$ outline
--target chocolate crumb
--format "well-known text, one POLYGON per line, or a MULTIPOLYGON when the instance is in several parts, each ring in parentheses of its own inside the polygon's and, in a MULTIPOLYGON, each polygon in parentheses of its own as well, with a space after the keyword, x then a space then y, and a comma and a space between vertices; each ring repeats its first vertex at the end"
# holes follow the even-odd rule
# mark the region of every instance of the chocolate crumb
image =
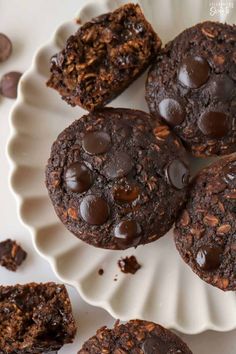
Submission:
POLYGON ((135 256, 131 255, 133 256, 122 258, 119 260, 118 261, 118 265, 120 269, 123 273, 127 273, 134 274, 141 268, 141 266, 138 262, 135 256))
POLYGON ((6 268, 11 271, 16 271, 17 269, 27 257, 27 253, 22 249, 20 245, 18 245, 15 241, 8 239, 6 241, 0 242, 0 265, 6 268))
POLYGON ((98 270, 98 273, 101 277, 104 273, 104 270, 102 268, 98 270))

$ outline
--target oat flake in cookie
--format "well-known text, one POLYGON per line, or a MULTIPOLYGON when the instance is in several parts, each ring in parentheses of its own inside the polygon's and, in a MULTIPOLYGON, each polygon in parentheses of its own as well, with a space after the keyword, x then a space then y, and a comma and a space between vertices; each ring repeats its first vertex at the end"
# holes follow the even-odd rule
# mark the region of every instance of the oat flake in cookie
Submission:
POLYGON ((150 64, 161 47, 161 42, 149 23, 146 20, 139 5, 131 4, 126 4, 113 12, 105 14, 93 19, 82 26, 74 35, 70 36, 66 43, 65 48, 59 53, 52 57, 51 62, 51 76, 47 84, 50 87, 56 89, 65 101, 73 106, 78 105, 89 111, 105 105, 117 96, 139 76, 150 64))
POLYGON ((225 155, 236 151, 236 32, 236 26, 213 22, 204 22, 186 30, 169 43, 158 57, 150 70, 146 84, 146 98, 150 111, 154 114, 160 114, 195 156, 225 155))
POLYGON ((99 354, 103 353, 112 354, 120 353, 125 354, 193 354, 187 346, 177 335, 159 325, 152 322, 137 320, 132 320, 124 324, 115 324, 114 328, 110 329, 106 327, 103 327, 97 331, 96 335, 92 337, 83 345, 78 354, 99 354))
POLYGON ((201 171, 192 184, 188 201, 185 209, 176 224, 175 235, 175 241, 178 250, 185 261, 192 269, 196 273, 205 281, 223 290, 236 290, 236 153, 230 156, 223 158, 217 162, 201 171))
POLYGON ((147 113, 135 110, 106 108, 100 111, 83 116, 62 132, 52 146, 51 155, 46 170, 46 182, 49 194, 57 214, 66 227, 79 238, 92 245, 103 248, 114 249, 123 249, 151 242, 161 237, 170 229, 185 199, 189 173, 185 150, 176 136, 172 134, 167 126, 154 122, 147 113))

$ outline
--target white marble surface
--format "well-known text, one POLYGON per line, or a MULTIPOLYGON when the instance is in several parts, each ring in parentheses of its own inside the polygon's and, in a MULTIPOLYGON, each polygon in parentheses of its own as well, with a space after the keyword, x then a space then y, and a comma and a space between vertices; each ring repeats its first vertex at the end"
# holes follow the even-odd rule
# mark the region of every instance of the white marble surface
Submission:
MULTIPOLYGON (((87 1, 85 0, 0 0, 0 32, 4 32, 12 39, 14 46, 14 50, 10 59, 5 63, 0 64, 0 76, 8 71, 14 70, 25 71, 30 65, 32 57, 37 49, 41 44, 45 43, 59 24, 72 18, 80 7, 87 1)), ((16 274, 9 272, 1 267, 0 272, 0 284, 13 284, 17 282, 22 283, 32 281, 56 281, 56 278, 46 261, 40 258, 33 249, 29 232, 22 226, 17 215, 16 204, 8 186, 9 172, 9 167, 5 151, 9 133, 9 112, 14 101, 8 99, 0 98, 0 164, 1 168, 0 189, 1 206, 0 207, 0 241, 10 236, 20 241, 29 254, 28 259, 16 274)), ((59 352, 66 354, 75 354, 80 347, 80 343, 93 334, 98 327, 104 325, 112 325, 114 321, 105 311, 90 306, 84 303, 80 297, 73 289, 69 289, 72 299, 74 312, 79 325, 78 336, 76 343, 71 345, 66 346, 59 352)), ((194 354, 236 354, 236 330, 228 333, 207 332, 194 336, 181 335, 191 348, 194 354)))

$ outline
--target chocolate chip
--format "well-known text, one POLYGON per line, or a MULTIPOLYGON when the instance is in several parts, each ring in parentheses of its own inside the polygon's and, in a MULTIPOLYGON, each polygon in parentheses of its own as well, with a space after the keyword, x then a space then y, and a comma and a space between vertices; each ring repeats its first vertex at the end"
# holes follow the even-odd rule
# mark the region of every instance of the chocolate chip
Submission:
POLYGON ((176 159, 177 160, 174 160, 167 166, 165 171, 168 183, 177 189, 183 189, 188 184, 190 176, 189 172, 189 168, 180 160, 176 159))
POLYGON ((18 83, 22 74, 23 73, 17 72, 9 72, 2 77, 0 83, 0 94, 5 97, 12 98, 16 98, 17 96, 17 91, 18 83))
POLYGON ((229 116, 222 112, 210 111, 209 112, 203 113, 200 118, 198 122, 198 126, 202 133, 207 136, 214 138, 219 138, 223 137, 227 135, 231 129, 231 120, 229 116))
POLYGON ((90 169, 82 163, 77 162, 73 162, 67 169, 65 175, 65 182, 68 189, 74 192, 82 193, 83 192, 87 191, 90 187, 92 185, 93 181, 92 175, 90 169))
POLYGON ((86 134, 83 139, 82 144, 84 150, 88 153, 92 155, 98 154, 102 154, 108 151, 109 151, 111 142, 110 136, 106 132, 98 131, 94 131, 96 132, 91 132, 86 134))
POLYGON ((106 201, 101 197, 94 195, 87 195, 82 201, 80 205, 80 212, 81 216, 88 224, 93 225, 100 225, 104 224, 107 220, 109 216, 109 207, 106 201))
POLYGON ((122 152, 115 153, 111 161, 106 165, 104 170, 107 177, 113 179, 125 176, 131 171, 133 167, 133 163, 131 157, 125 152, 120 151, 122 152))
POLYGON ((113 191, 113 196, 115 201, 123 203, 128 203, 133 201, 137 199, 139 195, 139 188, 136 186, 116 186, 113 191))
POLYGON ((209 84, 209 93, 212 99, 215 99, 224 102, 230 101, 235 94, 236 96, 236 84, 227 75, 223 74, 224 75, 218 75, 213 78, 209 84))
POLYGON ((7 60, 10 56, 12 52, 12 44, 10 40, 5 34, 1 33, 0 34, 0 62, 3 62, 7 60))
POLYGON ((142 347, 144 354, 168 354, 169 352, 170 347, 168 343, 166 343, 158 337, 153 335, 145 340, 142 347))
POLYGON ((125 220, 123 221, 122 221, 116 226, 114 231, 114 235, 116 239, 116 244, 122 249, 138 245, 141 238, 141 228, 139 224, 134 220, 125 220))
POLYGON ((175 100, 170 98, 167 98, 162 100, 159 104, 159 111, 160 115, 172 126, 175 126, 180 124, 184 121, 185 117, 185 113, 183 108, 179 102, 175 100))
POLYGON ((196 256, 196 261, 199 267, 202 269, 207 271, 211 271, 216 269, 220 266, 221 262, 222 249, 217 246, 213 246, 211 247, 207 246, 203 246, 199 248, 199 249, 196 256))
POLYGON ((192 88, 198 88, 207 82, 210 72, 210 67, 208 63, 204 58, 197 56, 193 57, 188 57, 184 59, 180 67, 178 74, 178 79, 180 83, 187 87, 192 88))

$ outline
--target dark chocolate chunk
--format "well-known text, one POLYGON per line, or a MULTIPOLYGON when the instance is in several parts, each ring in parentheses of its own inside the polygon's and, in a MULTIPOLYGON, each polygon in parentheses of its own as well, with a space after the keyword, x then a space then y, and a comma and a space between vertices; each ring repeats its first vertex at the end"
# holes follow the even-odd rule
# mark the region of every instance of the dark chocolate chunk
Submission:
POLYGON ((0 34, 0 62, 3 62, 7 60, 10 56, 12 52, 12 44, 10 40, 5 34, 1 33, 0 34))
MULTIPOLYGON (((164 342, 157 336, 150 336, 152 337, 148 337, 144 342, 142 348, 144 352, 144 354, 168 354, 170 349, 169 343, 168 342, 164 342)), ((181 354, 181 351, 180 352, 181 354)))
POLYGON ((203 113, 198 122, 198 124, 199 128, 204 135, 209 136, 215 138, 220 138, 225 136, 231 131, 232 125, 231 121, 229 116, 222 112, 210 111, 209 112, 203 113))
POLYGON ((79 162, 73 162, 67 169, 65 175, 65 182, 68 189, 74 192, 82 193, 88 190, 92 184, 93 183, 93 179, 92 174, 89 168, 83 164, 79 162))
POLYGON ((9 239, 5 240, 7 241, 0 242, 0 265, 12 271, 16 271, 17 269, 23 262, 26 258, 27 257, 27 253, 23 250, 21 246, 16 243, 16 241, 13 241, 9 239))
POLYGON ((106 152, 110 149, 110 142, 111 144, 110 136, 106 132, 98 131, 96 132, 91 132, 86 134, 82 142, 82 145, 85 151, 91 155, 102 154, 106 152))
POLYGON ((190 88, 198 88, 204 84, 208 79, 210 72, 210 68, 208 62, 204 58, 197 56, 193 57, 188 57, 183 60, 180 67, 178 74, 178 80, 184 85, 190 88))
POLYGON ((142 231, 140 226, 136 221, 132 220, 125 220, 123 221, 122 221, 116 226, 114 231, 115 241, 121 249, 124 248, 135 246, 139 243, 141 236, 141 231, 142 231))
POLYGON ((107 162, 109 163, 105 166, 105 172, 107 177, 113 179, 122 177, 127 175, 132 170, 133 166, 133 164, 132 159, 128 153, 124 152, 121 151, 114 154, 111 161, 107 162))
POLYGON ((100 225, 104 224, 107 220, 109 216, 109 207, 105 199, 99 196, 93 195, 86 195, 88 196, 84 197, 80 205, 80 210, 81 216, 88 224, 93 225, 100 225))
POLYGON ((137 199, 138 198, 140 194, 139 194, 140 192, 138 187, 134 185, 132 186, 128 185, 130 186, 115 186, 113 193, 114 200, 119 203, 130 203, 137 199))
POLYGON ((236 96, 236 86, 233 80, 226 74, 221 74, 223 75, 217 75, 213 78, 209 84, 209 92, 211 96, 212 99, 213 97, 216 101, 218 100, 224 102, 229 102, 231 101, 233 96, 236 96))
POLYGON ((220 266, 221 260, 222 249, 219 247, 215 246, 213 247, 203 246, 199 248, 199 249, 196 256, 196 262, 201 269, 208 271, 212 271, 216 269, 220 266))
POLYGON ((185 117, 185 113, 183 108, 179 102, 178 101, 171 98, 164 98, 159 104, 159 110, 160 114, 171 126, 175 126, 180 124, 184 121, 185 117))
POLYGON ((200 171, 191 183, 189 191, 188 200, 184 210, 177 220, 175 230, 175 241, 178 251, 185 261, 200 278, 209 283, 225 291, 227 290, 236 291, 235 275, 236 263, 236 248, 235 244, 236 226, 236 154, 232 154, 227 157, 222 158, 200 171))
POLYGON ((22 75, 22 73, 13 71, 6 74, 1 78, 0 83, 0 94, 5 97, 14 99, 15 98, 17 97, 17 90, 19 81, 22 75))
POLYGON ((50 87, 55 89, 59 92, 63 99, 73 106, 79 105, 89 111, 92 111, 105 105, 118 95, 140 75, 144 72, 161 48, 161 41, 145 18, 139 5, 130 3, 122 6, 113 12, 100 16, 81 26, 75 34, 69 37, 63 50, 51 59, 51 76, 47 84, 50 87))
POLYGON ((185 164, 185 163, 180 160, 173 160, 166 168, 166 175, 168 182, 169 183, 173 186, 178 189, 181 189, 186 187, 189 181, 190 173, 189 169, 185 164))

